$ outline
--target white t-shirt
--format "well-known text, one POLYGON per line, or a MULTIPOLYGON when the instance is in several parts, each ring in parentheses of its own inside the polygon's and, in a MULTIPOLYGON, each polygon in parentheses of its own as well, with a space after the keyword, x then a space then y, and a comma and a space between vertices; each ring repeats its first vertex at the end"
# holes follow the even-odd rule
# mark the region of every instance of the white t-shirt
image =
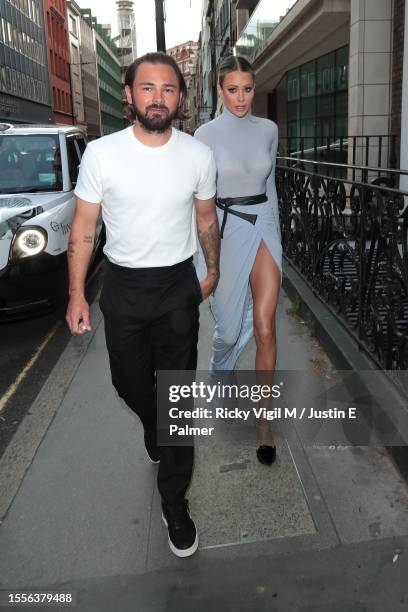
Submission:
POLYGON ((173 128, 169 141, 162 146, 152 147, 144 145, 135 137, 132 126, 92 142, 87 147, 83 156, 75 192, 79 198, 92 203, 102 203, 102 214, 106 229, 106 244, 103 250, 112 263, 130 268, 170 266, 189 258, 197 249, 193 196, 204 201, 214 196, 216 189, 216 167, 211 149, 190 136, 173 128))

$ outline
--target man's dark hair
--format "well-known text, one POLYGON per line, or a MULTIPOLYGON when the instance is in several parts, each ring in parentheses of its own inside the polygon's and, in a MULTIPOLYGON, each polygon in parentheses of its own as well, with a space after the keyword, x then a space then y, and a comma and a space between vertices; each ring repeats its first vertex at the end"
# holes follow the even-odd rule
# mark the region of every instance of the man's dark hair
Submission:
MULTIPOLYGON (((127 69, 125 75, 125 80, 124 84, 129 86, 131 90, 132 90, 138 68, 143 63, 162 64, 169 65, 175 72, 179 83, 180 91, 182 95, 182 101, 178 109, 177 119, 184 120, 189 118, 189 114, 182 110, 187 94, 187 86, 183 75, 177 63, 173 57, 163 52, 149 52, 135 60, 127 69)), ((128 104, 127 109, 127 113, 130 120, 134 121, 136 115, 132 106, 128 104)))

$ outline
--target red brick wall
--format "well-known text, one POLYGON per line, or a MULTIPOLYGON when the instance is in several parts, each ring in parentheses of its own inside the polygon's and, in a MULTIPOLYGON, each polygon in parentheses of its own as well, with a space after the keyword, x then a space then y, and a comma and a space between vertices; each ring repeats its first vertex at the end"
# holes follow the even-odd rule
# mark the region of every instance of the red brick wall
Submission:
POLYGON ((401 124, 402 83, 403 65, 404 41, 405 7, 405 0, 394 0, 393 46, 392 90, 391 133, 397 136, 396 158, 396 166, 399 167, 399 147, 401 124))
POLYGON ((48 60, 50 76, 51 98, 51 102, 53 113, 53 121, 56 123, 73 124, 71 87, 70 76, 69 53, 69 42, 67 22, 67 11, 66 0, 44 0, 45 26, 48 54, 48 60))

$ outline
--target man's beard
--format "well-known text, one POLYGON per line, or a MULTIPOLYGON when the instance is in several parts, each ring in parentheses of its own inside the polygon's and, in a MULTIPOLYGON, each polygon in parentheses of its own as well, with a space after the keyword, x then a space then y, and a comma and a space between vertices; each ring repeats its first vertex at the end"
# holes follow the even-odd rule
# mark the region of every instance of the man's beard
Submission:
POLYGON ((174 119, 178 116, 178 108, 172 113, 169 112, 168 108, 163 105, 151 105, 147 107, 145 112, 142 112, 136 105, 132 95, 133 109, 138 120, 144 129, 148 132, 161 134, 167 131, 170 127, 174 119), (154 109, 163 109, 166 113, 153 113, 154 109))

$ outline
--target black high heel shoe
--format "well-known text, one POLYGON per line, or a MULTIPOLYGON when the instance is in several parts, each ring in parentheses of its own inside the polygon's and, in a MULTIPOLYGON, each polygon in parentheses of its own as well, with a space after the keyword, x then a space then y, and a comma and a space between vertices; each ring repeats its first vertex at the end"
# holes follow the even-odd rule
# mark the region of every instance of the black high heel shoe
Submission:
POLYGON ((276 458, 276 446, 262 445, 256 449, 256 455, 260 463, 270 466, 275 460, 276 458))

